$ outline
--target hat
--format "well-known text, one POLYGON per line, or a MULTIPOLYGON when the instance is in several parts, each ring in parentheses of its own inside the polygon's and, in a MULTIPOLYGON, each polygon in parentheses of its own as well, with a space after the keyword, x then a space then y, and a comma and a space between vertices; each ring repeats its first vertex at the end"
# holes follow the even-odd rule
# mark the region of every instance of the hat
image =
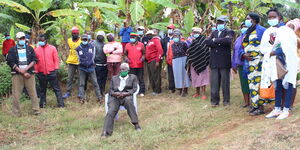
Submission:
POLYGON ((79 28, 77 27, 73 27, 71 30, 71 32, 77 34, 75 33, 79 33, 79 28))
POLYGON ((20 38, 25 37, 25 33, 23 32, 19 32, 16 34, 16 38, 19 39, 20 38))
POLYGON ((81 39, 88 39, 88 35, 87 34, 83 34, 81 37, 81 39))
POLYGON ((202 32, 202 29, 198 27, 193 27, 192 30, 192 32, 202 32))
POLYGON ((125 70, 125 67, 128 72, 129 68, 130 68, 128 63, 122 63, 120 66, 120 68, 124 68, 125 70))
POLYGON ((149 30, 146 34, 146 35, 150 34, 154 35, 155 34, 153 30, 149 30))
POLYGON ((130 36, 138 36, 138 34, 134 32, 132 32, 131 31, 130 36))
POLYGON ((221 17, 220 15, 217 19, 217 21, 221 21, 226 22, 228 21, 228 17, 223 15, 221 17))
POLYGON ((140 26, 136 29, 144 30, 146 29, 142 26, 140 26))
POLYGON ((113 33, 109 33, 105 35, 107 36, 111 35, 112 37, 116 37, 115 36, 113 33))
POLYGON ((169 29, 174 29, 176 27, 172 24, 171 24, 166 27, 169 29))
POLYGON ((98 31, 96 34, 96 36, 102 35, 100 36, 105 36, 105 32, 103 31, 98 31))

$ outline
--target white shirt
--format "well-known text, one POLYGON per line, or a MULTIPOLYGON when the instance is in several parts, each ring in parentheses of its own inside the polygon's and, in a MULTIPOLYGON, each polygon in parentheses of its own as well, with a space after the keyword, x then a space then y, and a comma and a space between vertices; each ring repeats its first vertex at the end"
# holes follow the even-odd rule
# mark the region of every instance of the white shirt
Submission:
POLYGON ((124 77, 119 76, 120 80, 120 86, 118 87, 119 91, 123 91, 126 85, 126 81, 128 78, 128 74, 127 76, 123 78, 124 77))

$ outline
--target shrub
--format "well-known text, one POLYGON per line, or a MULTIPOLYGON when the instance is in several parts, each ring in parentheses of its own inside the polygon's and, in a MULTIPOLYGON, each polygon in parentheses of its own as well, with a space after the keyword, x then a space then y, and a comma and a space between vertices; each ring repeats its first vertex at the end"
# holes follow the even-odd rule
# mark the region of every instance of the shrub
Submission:
POLYGON ((1 82, 0 87, 0 96, 6 96, 10 94, 12 86, 11 76, 11 72, 10 67, 5 63, 7 62, 1 62, 0 65, 0 84, 1 82))

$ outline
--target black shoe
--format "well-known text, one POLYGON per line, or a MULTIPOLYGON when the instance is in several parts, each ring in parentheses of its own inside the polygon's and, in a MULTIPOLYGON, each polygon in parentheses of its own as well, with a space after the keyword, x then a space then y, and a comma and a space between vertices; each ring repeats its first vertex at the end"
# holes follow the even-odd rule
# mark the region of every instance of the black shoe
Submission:
POLYGON ((110 136, 105 130, 101 135, 102 138, 108 138, 110 136))
POLYGON ((140 128, 139 124, 136 124, 135 127, 136 132, 137 131, 141 131, 141 126, 140 128))
POLYGON ((214 108, 218 107, 220 105, 218 104, 212 104, 211 107, 214 108))
POLYGON ((261 115, 265 113, 264 111, 258 108, 255 108, 255 110, 251 112, 249 112, 249 115, 254 116, 261 115))

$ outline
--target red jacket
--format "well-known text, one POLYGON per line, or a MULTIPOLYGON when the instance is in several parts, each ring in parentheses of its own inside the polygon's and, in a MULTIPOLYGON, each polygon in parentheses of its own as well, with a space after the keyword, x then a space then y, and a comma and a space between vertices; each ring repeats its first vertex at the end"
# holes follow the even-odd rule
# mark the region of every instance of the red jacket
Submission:
POLYGON ((41 46, 37 46, 39 47, 35 48, 35 52, 38 60, 39 60, 35 66, 35 71, 38 73, 42 73, 46 75, 50 74, 50 72, 55 70, 58 69, 59 69, 59 60, 58 53, 55 47, 51 45, 48 44, 43 47, 41 46))
POLYGON ((7 39, 9 40, 5 40, 3 43, 2 51, 2 55, 7 55, 11 47, 15 46, 15 41, 11 39, 7 39))
POLYGON ((135 45, 131 44, 133 43, 128 43, 125 48, 126 53, 129 60, 129 64, 130 68, 143 68, 143 58, 144 44, 140 42, 139 42, 135 45))
POLYGON ((162 57, 164 52, 163 51, 162 46, 160 40, 160 38, 158 37, 153 37, 148 43, 146 47, 146 57, 145 55, 147 62, 148 60, 148 63, 152 62, 154 59, 156 62, 160 62, 160 61, 162 57))

